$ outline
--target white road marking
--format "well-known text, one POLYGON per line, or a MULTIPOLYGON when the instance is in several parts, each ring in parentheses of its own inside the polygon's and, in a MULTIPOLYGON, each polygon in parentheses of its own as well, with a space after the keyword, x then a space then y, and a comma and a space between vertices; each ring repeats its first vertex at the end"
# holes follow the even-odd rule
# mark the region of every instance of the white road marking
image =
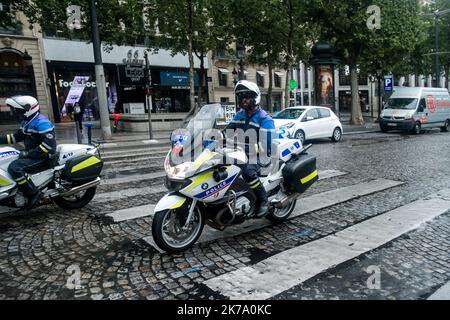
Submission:
POLYGON ((145 205, 126 209, 120 210, 115 211, 105 215, 111 218, 115 222, 120 222, 133 219, 145 217, 151 215, 154 211, 155 205, 153 204, 149 204, 151 205, 145 205))
POLYGON ((124 177, 108 179, 105 179, 101 181, 101 185, 108 185, 126 183, 131 183, 140 181, 145 180, 155 179, 158 178, 165 177, 166 175, 165 171, 158 171, 153 173, 134 175, 128 175, 124 177))
POLYGON ((430 296, 429 296, 427 300, 450 300, 450 282, 448 282, 441 287, 435 292, 430 296))
POLYGON ((437 195, 424 200, 419 200, 352 226, 337 233, 275 255, 252 266, 242 268, 203 282, 205 285, 231 299, 254 300, 270 298, 321 273, 342 263, 381 246, 408 232, 418 228, 424 223, 433 219, 446 212, 450 209, 450 189, 440 190, 437 195))
POLYGON ((167 188, 163 186, 152 186, 154 187, 133 188, 116 191, 104 193, 100 193, 94 197, 93 202, 107 202, 116 201, 124 198, 125 197, 144 196, 158 193, 167 192, 167 188))

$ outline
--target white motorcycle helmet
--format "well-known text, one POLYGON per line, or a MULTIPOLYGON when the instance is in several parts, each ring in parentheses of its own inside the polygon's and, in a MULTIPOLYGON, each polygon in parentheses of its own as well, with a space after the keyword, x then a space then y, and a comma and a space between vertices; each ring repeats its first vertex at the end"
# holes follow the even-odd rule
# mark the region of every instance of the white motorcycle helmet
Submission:
POLYGON ((5 104, 10 107, 13 113, 17 113, 23 115, 26 120, 31 118, 39 112, 39 103, 37 99, 31 96, 14 96, 5 100, 5 104))
POLYGON ((261 99, 261 94, 259 88, 255 83, 245 80, 241 80, 239 81, 238 81, 235 87, 235 94, 237 98, 238 105, 241 105, 241 102, 243 98, 248 97, 252 97, 252 102, 250 106, 251 109, 255 109, 260 103, 261 99))

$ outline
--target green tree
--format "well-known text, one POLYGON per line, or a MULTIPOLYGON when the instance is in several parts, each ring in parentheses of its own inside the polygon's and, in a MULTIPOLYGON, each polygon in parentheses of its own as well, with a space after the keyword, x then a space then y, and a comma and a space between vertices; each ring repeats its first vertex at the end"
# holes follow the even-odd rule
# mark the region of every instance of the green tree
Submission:
POLYGON ((169 49, 173 55, 180 53, 187 54, 189 60, 190 88, 190 102, 191 108, 189 114, 186 116, 185 121, 196 112, 198 106, 195 102, 195 94, 194 79, 195 75, 194 64, 194 54, 200 59, 200 81, 201 87, 199 91, 199 104, 206 85, 206 71, 204 65, 204 61, 207 56, 208 51, 225 47, 227 42, 226 38, 227 32, 223 26, 228 24, 226 21, 228 15, 226 11, 226 6, 223 6, 219 0, 147 0, 148 7, 147 14, 150 24, 157 26, 158 33, 152 38, 152 42, 158 44, 158 47, 169 49))
MULTIPOLYGON (((91 26, 89 5, 90 1, 84 0, 16 0, 13 5, 14 11, 22 11, 30 23, 32 28, 36 22, 46 32, 71 39, 81 39, 89 42, 91 38, 91 26), (70 30, 67 25, 68 15, 67 8, 72 5, 81 6, 81 29, 76 29, 70 30)), ((101 41, 107 44, 118 44, 116 45, 143 43, 144 35, 145 31, 143 23, 143 4, 142 0, 97 0, 97 11, 101 41)))
POLYGON ((302 60, 307 60, 309 52, 307 45, 313 34, 312 27, 304 13, 304 2, 292 0, 234 0, 229 2, 233 19, 231 28, 233 36, 236 42, 244 44, 248 49, 248 62, 268 66, 269 72, 268 105, 271 109, 271 97, 273 82, 273 68, 278 67, 283 67, 286 71, 285 94, 285 106, 289 105, 289 81, 291 78, 292 66, 302 60))
POLYGON ((310 15, 320 26, 322 38, 330 40, 335 46, 343 62, 349 66, 351 75, 352 107, 351 124, 362 124, 363 120, 359 102, 357 68, 364 68, 373 71, 377 61, 380 61, 384 71, 392 68, 396 61, 401 61, 413 51, 420 39, 417 35, 421 33, 422 24, 419 15, 419 3, 415 0, 405 0, 401 1, 391 0, 348 0, 344 1, 322 0, 309 0, 308 8, 310 15), (368 13, 368 8, 374 4, 380 8, 381 28, 369 28, 372 13, 368 13))

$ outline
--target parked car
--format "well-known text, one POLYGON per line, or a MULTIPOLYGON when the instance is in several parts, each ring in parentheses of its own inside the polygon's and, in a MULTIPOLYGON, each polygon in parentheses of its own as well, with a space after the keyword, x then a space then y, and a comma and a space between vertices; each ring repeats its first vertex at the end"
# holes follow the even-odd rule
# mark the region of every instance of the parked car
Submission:
POLYGON ((380 128, 383 133, 389 130, 399 130, 410 131, 418 135, 424 129, 435 128, 439 128, 444 132, 450 131, 450 95, 446 88, 401 87, 396 87, 384 106, 384 110, 381 112, 380 123, 380 128))
POLYGON ((299 106, 297 107, 289 107, 277 113, 273 116, 276 128, 283 129, 287 131, 291 136, 302 141, 302 143, 306 140, 322 138, 330 138, 333 142, 337 142, 341 140, 343 132, 343 127, 338 118, 330 108, 314 106, 299 106))

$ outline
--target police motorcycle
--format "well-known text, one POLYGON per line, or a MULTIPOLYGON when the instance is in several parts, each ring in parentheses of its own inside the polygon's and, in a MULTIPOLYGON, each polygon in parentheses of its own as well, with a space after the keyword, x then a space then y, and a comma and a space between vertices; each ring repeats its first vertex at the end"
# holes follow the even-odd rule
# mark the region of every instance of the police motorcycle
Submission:
MULTIPOLYGON (((152 233, 154 241, 162 250, 172 253, 181 252, 191 247, 200 236, 205 224, 215 229, 222 231, 229 226, 240 224, 254 217, 253 209, 256 198, 253 192, 241 177, 241 169, 235 164, 248 162, 243 146, 234 143, 232 148, 225 147, 203 148, 199 156, 183 163, 173 163, 174 153, 180 154, 188 148, 187 141, 201 134, 201 131, 217 126, 217 118, 223 110, 220 104, 204 105, 195 117, 189 122, 185 136, 178 135, 165 159, 166 185, 169 191, 157 204, 153 212, 152 233), (223 161, 225 155, 228 161, 223 161)), ((284 138, 272 139, 272 149, 271 164, 265 171, 260 179, 269 196, 270 209, 266 218, 275 223, 280 223, 286 220, 295 208, 297 198, 319 179, 316 167, 316 158, 306 153, 309 146, 304 148, 299 140, 284 138)), ((198 139, 193 139, 195 148, 195 143, 200 144, 198 139)))
MULTIPOLYGON (((77 144, 62 144, 57 146, 57 152, 51 158, 48 167, 38 172, 28 172, 28 175, 36 186, 42 193, 39 201, 36 207, 53 202, 63 209, 79 209, 87 205, 93 198, 96 192, 96 188, 100 183, 100 175, 103 165, 97 146, 93 146, 77 144)), ((19 211, 27 207, 27 199, 19 190, 15 181, 9 174, 7 169, 10 163, 19 158, 19 151, 12 147, 0 147, 0 214, 9 213, 19 211)))

